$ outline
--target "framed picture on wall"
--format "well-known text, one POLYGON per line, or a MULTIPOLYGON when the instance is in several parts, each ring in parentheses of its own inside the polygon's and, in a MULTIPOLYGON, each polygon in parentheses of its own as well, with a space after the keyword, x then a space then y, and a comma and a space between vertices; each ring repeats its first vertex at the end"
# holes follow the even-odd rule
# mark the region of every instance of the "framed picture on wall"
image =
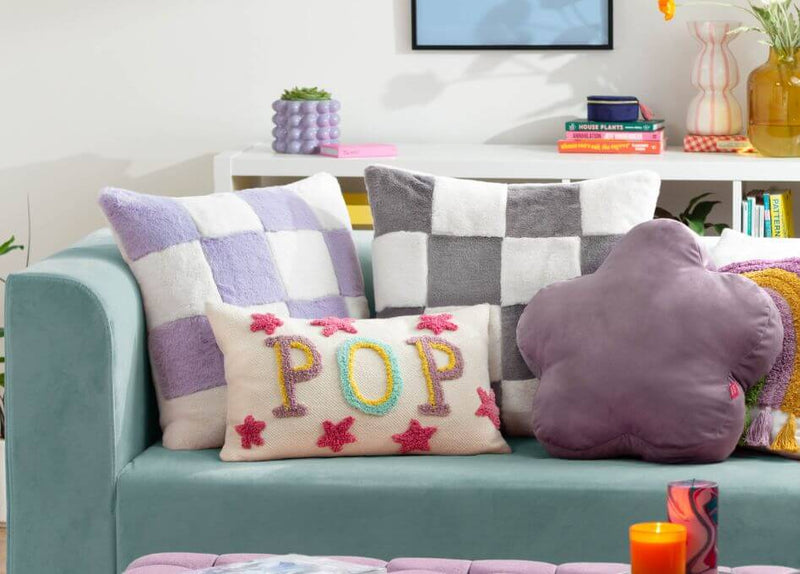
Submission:
POLYGON ((412 0, 412 45, 414 50, 554 50, 610 50, 613 46, 613 33, 612 0, 412 0))

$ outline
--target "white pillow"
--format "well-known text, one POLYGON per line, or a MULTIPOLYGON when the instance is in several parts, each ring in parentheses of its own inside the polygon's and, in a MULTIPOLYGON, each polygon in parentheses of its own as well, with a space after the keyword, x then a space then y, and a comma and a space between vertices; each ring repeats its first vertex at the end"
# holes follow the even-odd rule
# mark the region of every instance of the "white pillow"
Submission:
POLYGON ((725 229, 716 246, 711 252, 712 259, 718 267, 733 263, 751 260, 773 260, 794 257, 800 257, 800 240, 793 238, 755 238, 734 230, 725 229))
POLYGON ((701 245, 711 254, 716 247, 720 239, 720 236, 698 236, 698 240, 701 245))

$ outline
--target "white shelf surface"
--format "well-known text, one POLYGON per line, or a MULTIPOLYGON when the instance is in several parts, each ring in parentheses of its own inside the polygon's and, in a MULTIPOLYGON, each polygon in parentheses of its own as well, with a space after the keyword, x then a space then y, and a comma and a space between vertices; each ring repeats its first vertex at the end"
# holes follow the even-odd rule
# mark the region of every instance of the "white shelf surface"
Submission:
POLYGON ((754 154, 688 153, 679 148, 670 148, 662 155, 623 155, 559 154, 554 145, 428 144, 400 144, 396 158, 337 159, 316 155, 275 154, 269 144, 255 144, 242 150, 223 152, 216 156, 214 162, 215 191, 221 192, 237 190, 235 177, 304 177, 319 172, 327 172, 337 177, 363 177, 364 168, 373 164, 383 164, 433 174, 465 178, 509 180, 578 180, 602 177, 642 169, 655 171, 664 181, 714 181, 731 183, 732 228, 739 230, 741 225, 741 204, 745 182, 800 182, 800 158, 766 158, 754 154))
POLYGON ((238 176, 305 176, 324 171, 338 177, 361 177, 365 167, 377 163, 441 175, 490 179, 589 179, 640 169, 654 170, 663 180, 682 181, 753 181, 800 182, 800 159, 766 158, 752 154, 685 153, 679 148, 671 148, 663 155, 622 155, 558 154, 553 145, 428 144, 398 145, 397 158, 338 159, 314 155, 275 154, 267 144, 258 144, 242 150, 222 153, 215 160, 215 172, 223 179, 238 176))

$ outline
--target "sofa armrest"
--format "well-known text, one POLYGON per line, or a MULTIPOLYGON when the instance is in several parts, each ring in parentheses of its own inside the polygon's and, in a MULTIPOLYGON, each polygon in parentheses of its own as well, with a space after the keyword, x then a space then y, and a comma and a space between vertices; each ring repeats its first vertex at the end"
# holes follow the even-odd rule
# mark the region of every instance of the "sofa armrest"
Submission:
POLYGON ((158 438, 157 410, 150 382, 145 323, 138 286, 106 229, 91 235, 69 249, 9 277, 6 288, 7 420, 8 515, 9 531, 8 561, 10 574, 61 571, 67 559, 76 572, 112 572, 116 570, 116 549, 114 512, 116 480, 124 466, 158 438))

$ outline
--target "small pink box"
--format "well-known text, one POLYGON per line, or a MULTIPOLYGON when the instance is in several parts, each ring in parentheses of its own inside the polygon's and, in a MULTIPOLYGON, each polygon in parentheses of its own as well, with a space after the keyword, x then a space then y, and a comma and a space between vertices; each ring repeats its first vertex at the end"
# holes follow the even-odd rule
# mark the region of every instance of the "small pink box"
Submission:
POLYGON ((345 158, 393 157, 397 154, 396 146, 392 144, 325 144, 320 146, 320 154, 328 157, 345 158))

